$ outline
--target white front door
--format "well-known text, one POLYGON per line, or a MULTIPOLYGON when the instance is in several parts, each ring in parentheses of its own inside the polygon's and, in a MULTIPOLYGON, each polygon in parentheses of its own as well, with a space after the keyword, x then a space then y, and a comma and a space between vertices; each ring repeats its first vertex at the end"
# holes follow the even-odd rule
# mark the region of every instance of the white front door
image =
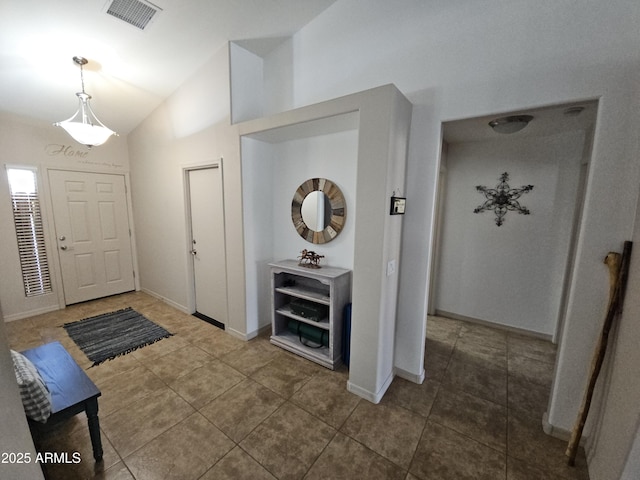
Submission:
POLYGON ((224 214, 221 167, 217 166, 188 170, 187 175, 190 216, 195 298, 195 308, 196 312, 224 325, 227 321, 227 301, 224 214))
POLYGON ((65 301, 67 305, 93 299, 130 291, 135 289, 129 221, 124 176, 122 175, 50 170, 49 175, 58 252, 60 261, 65 301))

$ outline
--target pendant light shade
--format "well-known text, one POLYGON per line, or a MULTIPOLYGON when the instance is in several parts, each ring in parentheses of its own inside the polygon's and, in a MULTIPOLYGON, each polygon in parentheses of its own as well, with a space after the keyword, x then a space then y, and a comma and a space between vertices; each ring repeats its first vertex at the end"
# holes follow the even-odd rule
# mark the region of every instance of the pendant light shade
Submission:
POLYGON ((117 134, 100 122, 91 109, 89 101, 92 97, 84 91, 83 67, 87 62, 85 58, 75 56, 72 60, 81 67, 81 75, 82 91, 75 94, 79 100, 79 107, 76 113, 69 119, 59 122, 54 123, 55 126, 60 126, 75 140, 80 143, 89 147, 101 145, 107 141, 111 136, 117 134))

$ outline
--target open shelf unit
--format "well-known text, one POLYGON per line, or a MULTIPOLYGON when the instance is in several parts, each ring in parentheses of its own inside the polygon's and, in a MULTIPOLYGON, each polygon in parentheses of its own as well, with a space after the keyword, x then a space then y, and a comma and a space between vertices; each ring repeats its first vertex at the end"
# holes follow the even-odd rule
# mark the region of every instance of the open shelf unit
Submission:
POLYGON ((333 369, 341 363, 342 353, 344 307, 351 301, 351 271, 346 269, 323 266, 317 270, 299 266, 297 260, 284 260, 270 264, 272 284, 272 328, 271 343, 304 357, 328 368, 333 369), (326 306, 326 316, 318 321, 296 314, 292 309, 291 302, 299 299, 309 302, 310 306, 326 306), (323 338, 327 338, 326 346, 306 339, 290 330, 289 325, 290 319, 314 327, 323 338))

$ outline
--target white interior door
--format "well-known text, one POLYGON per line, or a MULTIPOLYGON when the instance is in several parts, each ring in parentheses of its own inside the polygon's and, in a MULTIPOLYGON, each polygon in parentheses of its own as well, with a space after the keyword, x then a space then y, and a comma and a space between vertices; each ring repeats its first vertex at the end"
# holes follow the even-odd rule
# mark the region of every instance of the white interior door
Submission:
POLYGON ((131 242, 124 176, 120 175, 51 170, 49 176, 57 243, 63 281, 65 301, 66 305, 133 290, 135 289, 131 242))
POLYGON ((195 299, 195 308, 196 312, 224 325, 227 321, 227 300, 224 214, 221 167, 217 166, 188 170, 188 191, 191 220, 191 233, 195 299))

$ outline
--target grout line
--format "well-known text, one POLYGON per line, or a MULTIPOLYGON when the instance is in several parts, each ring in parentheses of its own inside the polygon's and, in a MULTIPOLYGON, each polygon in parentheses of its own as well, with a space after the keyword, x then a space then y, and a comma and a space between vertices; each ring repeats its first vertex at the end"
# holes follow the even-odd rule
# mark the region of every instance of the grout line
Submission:
POLYGON ((321 457, 330 444, 333 442, 336 437, 340 433, 338 429, 334 429, 335 431, 332 437, 331 438, 321 450, 320 452, 306 470, 302 478, 306 477, 313 467, 318 461, 321 457))
POLYGON ((464 437, 472 441, 477 444, 489 449, 495 452, 507 455, 506 446, 504 451, 497 449, 484 443, 473 437, 468 434, 459 431, 434 419, 430 419, 429 421, 442 427, 452 431, 459 435, 464 437))
MULTIPOLYGON (((440 387, 438 387, 438 391, 435 396, 430 408, 429 413, 425 419, 423 427, 417 443, 410 460, 408 469, 407 470, 407 474, 411 473, 411 468, 413 464, 422 441, 426 431, 429 423, 429 419, 431 415, 435 401, 439 392, 440 387)), ((417 475, 411 474, 415 476, 417 475)))

